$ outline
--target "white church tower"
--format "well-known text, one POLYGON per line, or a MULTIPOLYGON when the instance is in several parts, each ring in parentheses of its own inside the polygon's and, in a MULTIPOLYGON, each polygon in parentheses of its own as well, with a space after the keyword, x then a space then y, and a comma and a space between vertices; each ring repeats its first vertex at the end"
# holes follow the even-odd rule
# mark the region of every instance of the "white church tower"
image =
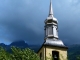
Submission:
POLYGON ((57 38, 59 38, 58 35, 58 21, 54 16, 53 14, 52 1, 50 1, 50 5, 49 14, 46 20, 45 21, 45 40, 46 40, 45 44, 49 44, 60 45, 64 46, 63 42, 62 41, 57 38))
POLYGON ((52 3, 50 1, 50 6, 49 15, 45 21, 45 35, 46 33, 45 38, 53 38, 58 39, 58 29, 57 31, 58 27, 58 21, 57 20, 53 15, 52 3))
POLYGON ((44 42, 40 49, 39 48, 38 55, 39 55, 41 60, 46 60, 47 57, 50 58, 52 57, 54 60, 60 60, 58 59, 63 60, 67 59, 67 49, 68 49, 64 44, 62 41, 63 40, 59 40, 58 33, 58 21, 54 16, 53 14, 52 1, 50 0, 50 5, 49 14, 46 20, 45 21, 45 28, 44 26, 45 30, 45 35, 44 42))

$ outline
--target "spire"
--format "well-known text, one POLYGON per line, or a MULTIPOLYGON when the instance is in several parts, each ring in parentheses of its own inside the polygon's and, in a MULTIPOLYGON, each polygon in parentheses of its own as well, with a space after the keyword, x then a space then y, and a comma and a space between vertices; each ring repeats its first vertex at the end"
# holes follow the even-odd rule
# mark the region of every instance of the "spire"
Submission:
POLYGON ((52 4, 52 0, 50 0, 50 5, 49 16, 53 17, 53 11, 52 4))

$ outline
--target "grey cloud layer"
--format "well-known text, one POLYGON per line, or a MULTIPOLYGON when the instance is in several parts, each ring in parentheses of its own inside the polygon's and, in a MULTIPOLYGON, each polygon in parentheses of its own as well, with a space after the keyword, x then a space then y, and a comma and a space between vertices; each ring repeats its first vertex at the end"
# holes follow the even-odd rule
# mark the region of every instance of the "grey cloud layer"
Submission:
MULTIPOLYGON (((2 41, 0 41, 1 42, 6 42, 18 40, 26 40, 27 42, 31 42, 32 44, 34 43, 38 44, 42 43, 44 39, 43 40, 44 36, 44 21, 47 17, 48 16, 49 4, 49 0, 47 0, 45 3, 45 0, 4 0, 6 1, 0 0, 0 40, 4 40, 2 41)), ((68 41, 73 41, 73 43, 78 43, 80 38, 79 37, 80 33, 79 35, 80 26, 79 28, 80 20, 79 22, 80 16, 79 18, 80 14, 80 10, 79 6, 80 6, 79 0, 69 0, 63 1, 65 0, 59 1, 60 0, 55 0, 54 2, 53 0, 54 16, 58 19, 59 23, 59 35, 60 39, 61 39, 66 43, 70 42, 68 41)))

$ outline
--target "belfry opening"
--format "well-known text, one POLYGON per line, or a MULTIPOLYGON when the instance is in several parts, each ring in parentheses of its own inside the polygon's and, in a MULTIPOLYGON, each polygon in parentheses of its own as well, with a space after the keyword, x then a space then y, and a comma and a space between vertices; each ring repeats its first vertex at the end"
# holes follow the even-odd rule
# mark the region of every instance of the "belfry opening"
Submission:
POLYGON ((59 52, 57 51, 52 51, 52 60, 59 60, 59 52))

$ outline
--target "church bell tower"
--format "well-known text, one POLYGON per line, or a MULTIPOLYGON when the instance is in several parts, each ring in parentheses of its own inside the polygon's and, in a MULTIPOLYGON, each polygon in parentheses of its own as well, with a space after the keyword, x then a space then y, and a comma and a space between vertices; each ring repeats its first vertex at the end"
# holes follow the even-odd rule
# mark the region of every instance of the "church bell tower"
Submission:
POLYGON ((63 60, 67 60, 67 49, 68 49, 64 44, 62 41, 62 40, 59 39, 58 34, 58 20, 54 17, 52 5, 52 1, 50 0, 50 3, 49 14, 47 18, 44 22, 45 24, 44 28, 45 32, 45 36, 43 45, 41 47, 38 52, 38 56, 39 55, 41 60, 47 60, 51 59, 52 57, 52 60, 60 60, 58 59, 63 60), (49 58, 50 59, 48 59, 48 58, 49 58))
POLYGON ((56 18, 55 19, 53 15, 52 2, 50 0, 50 7, 49 14, 46 20, 45 21, 45 39, 51 38, 52 39, 58 39, 58 22, 56 18))

